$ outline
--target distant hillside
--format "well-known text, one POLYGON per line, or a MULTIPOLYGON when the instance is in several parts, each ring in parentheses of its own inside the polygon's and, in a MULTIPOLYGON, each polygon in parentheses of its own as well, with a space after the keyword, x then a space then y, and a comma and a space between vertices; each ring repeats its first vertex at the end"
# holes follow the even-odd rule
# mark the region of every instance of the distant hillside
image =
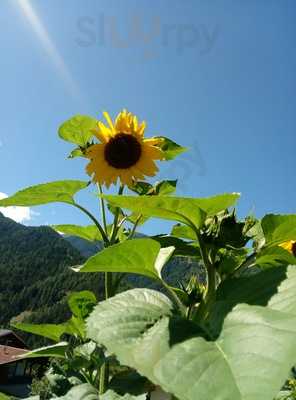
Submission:
MULTIPOLYGON (((68 266, 81 264, 84 260, 102 249, 102 243, 93 244, 80 238, 69 236, 61 236, 49 227, 26 227, 0 214, 0 327, 8 327, 11 319, 37 323, 56 323, 64 321, 70 314, 64 297, 70 292, 87 289, 94 291, 98 299, 102 298, 104 293, 103 274, 79 274, 71 271, 68 266)), ((179 281, 189 276, 194 271, 198 271, 195 263, 174 258, 165 268, 164 275, 171 284, 177 285, 179 281)), ((147 287, 160 289, 153 280, 137 275, 128 275, 122 283, 121 289, 132 287, 147 287)), ((31 337, 29 342, 32 346, 45 344, 31 337)))
MULTIPOLYGON (((55 305, 62 300, 69 291, 78 290, 89 288, 98 290, 103 285, 101 274, 95 279, 87 274, 78 274, 71 271, 67 266, 79 264, 85 259, 72 245, 49 227, 29 227, 19 224, 0 214, 0 326, 7 325, 12 317, 16 316, 25 311, 34 311, 55 305)), ((56 319, 65 317, 58 312, 54 314, 56 319)))

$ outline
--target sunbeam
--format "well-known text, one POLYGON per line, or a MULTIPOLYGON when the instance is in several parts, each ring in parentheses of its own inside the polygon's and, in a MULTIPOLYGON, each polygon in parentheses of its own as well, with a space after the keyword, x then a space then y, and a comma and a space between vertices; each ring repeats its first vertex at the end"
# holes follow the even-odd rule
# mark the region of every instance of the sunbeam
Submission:
POLYGON ((42 46, 56 69, 59 75, 64 82, 67 88, 70 92, 72 96, 79 98, 79 89, 68 68, 63 58, 51 38, 42 21, 34 9, 30 1, 31 0, 17 0, 17 4, 18 4, 23 14, 29 23, 42 45, 42 46))

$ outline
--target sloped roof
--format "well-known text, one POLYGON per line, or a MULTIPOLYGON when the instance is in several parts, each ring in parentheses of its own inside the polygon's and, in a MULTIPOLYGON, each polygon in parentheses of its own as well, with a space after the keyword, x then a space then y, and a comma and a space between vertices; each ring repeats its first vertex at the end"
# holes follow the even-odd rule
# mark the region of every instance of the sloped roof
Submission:
POLYGON ((11 334, 13 334, 13 331, 6 329, 0 329, 0 337, 5 336, 11 334))
POLYGON ((17 361, 18 357, 23 355, 27 353, 28 350, 2 345, 0 345, 0 365, 6 364, 17 361))

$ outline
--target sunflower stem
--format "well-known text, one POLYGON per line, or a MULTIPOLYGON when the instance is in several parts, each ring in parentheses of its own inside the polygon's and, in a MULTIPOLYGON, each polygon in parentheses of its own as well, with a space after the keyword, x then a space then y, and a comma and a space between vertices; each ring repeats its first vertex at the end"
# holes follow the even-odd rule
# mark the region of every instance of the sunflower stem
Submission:
POLYGON ((128 239, 132 239, 135 233, 136 233, 136 229, 140 220, 141 220, 142 216, 142 214, 139 214, 139 215, 136 220, 131 231, 129 237, 128 235, 128 239))
POLYGON ((98 184, 98 187, 100 195, 100 206, 102 218, 103 224, 104 229, 107 236, 108 236, 107 225, 106 219, 106 215, 105 202, 102 196, 103 194, 102 185, 100 184, 98 184))
MULTIPOLYGON (((113 224, 111 236, 110 241, 111 244, 115 244, 113 243, 115 242, 118 230, 118 224, 120 209, 120 207, 117 207, 115 212, 113 224)), ((124 185, 120 185, 118 193, 118 195, 122 195, 124 189, 124 185)))
POLYGON ((109 244, 109 239, 106 234, 103 228, 97 219, 86 209, 82 206, 76 203, 73 203, 74 206, 79 209, 87 215, 94 223, 96 225, 102 236, 102 238, 105 244, 109 244))
POLYGON ((198 230, 194 226, 194 230, 196 234, 197 240, 198 241, 203 262, 207 272, 207 289, 205 295, 202 299, 198 308, 196 316, 197 321, 202 323, 207 317, 210 311, 212 305, 215 300, 216 292, 216 274, 214 265, 210 262, 207 250, 204 244, 200 234, 198 230))

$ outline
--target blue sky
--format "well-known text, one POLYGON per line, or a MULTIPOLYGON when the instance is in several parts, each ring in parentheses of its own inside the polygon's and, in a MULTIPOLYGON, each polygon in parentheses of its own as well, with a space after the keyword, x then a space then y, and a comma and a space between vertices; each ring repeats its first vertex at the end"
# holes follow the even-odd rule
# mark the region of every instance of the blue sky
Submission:
MULTIPOLYGON (((191 147, 191 151, 169 164, 160 164, 161 172, 157 178, 179 178, 178 195, 201 197, 234 190, 242 193, 238 211, 241 216, 253 211, 259 218, 268 212, 295 213, 295 82, 296 78, 295 29, 296 6, 294 0, 207 1, 189 0, 124 0, 62 0, 1 0, 0 7, 1 76, 0 192, 11 194, 21 188, 38 183, 62 179, 86 179, 83 160, 67 160, 66 155, 71 149, 70 145, 59 140, 56 130, 62 122, 77 113, 100 117, 103 110, 107 110, 114 116, 121 108, 127 108, 148 122, 147 135, 165 135, 183 145, 191 147)), ((60 204, 36 208, 29 223, 35 225, 72 222, 84 224, 89 222, 74 209, 60 204)), ((77 196, 81 202, 95 210, 96 200, 91 191, 77 196)), ((145 232, 155 232, 167 228, 161 223, 148 223, 145 232)))

